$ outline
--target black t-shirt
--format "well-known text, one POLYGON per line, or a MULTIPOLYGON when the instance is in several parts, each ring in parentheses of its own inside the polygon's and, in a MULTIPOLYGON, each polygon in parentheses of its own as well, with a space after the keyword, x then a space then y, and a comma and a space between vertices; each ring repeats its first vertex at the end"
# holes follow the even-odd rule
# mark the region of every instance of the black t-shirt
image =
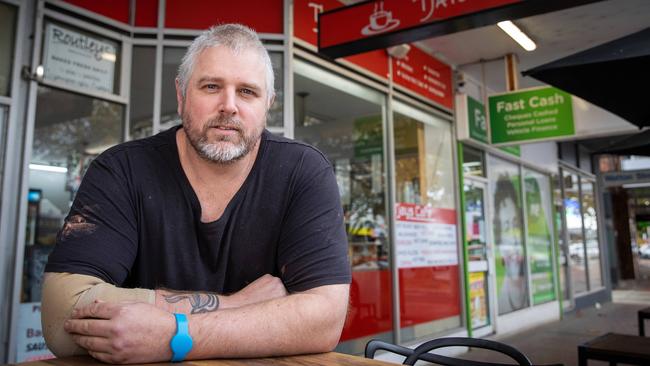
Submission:
POLYGON ((46 272, 66 272, 91 275, 121 287, 164 288, 168 289, 233 293, 266 273, 281 277, 288 291, 302 291, 322 285, 349 283, 351 276, 340 198, 332 167, 322 153, 306 144, 275 136, 264 130, 256 161, 245 182, 226 207, 222 216, 214 222, 202 223, 200 203, 181 167, 176 142, 177 127, 146 139, 125 143, 109 149, 94 160, 86 173, 46 268, 46 272))

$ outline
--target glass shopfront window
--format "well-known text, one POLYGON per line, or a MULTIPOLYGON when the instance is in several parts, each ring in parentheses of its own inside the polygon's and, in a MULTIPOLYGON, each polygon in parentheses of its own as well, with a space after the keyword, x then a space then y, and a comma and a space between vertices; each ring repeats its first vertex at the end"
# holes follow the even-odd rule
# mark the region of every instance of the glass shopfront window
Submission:
POLYGON ((57 89, 43 86, 38 88, 34 131, 31 158, 29 166, 28 184, 29 188, 27 210, 25 249, 19 310, 17 349, 17 362, 44 357, 49 354, 46 348, 28 347, 29 342, 39 342, 38 338, 28 339, 22 336, 29 329, 40 329, 40 309, 42 278, 47 259, 54 246, 57 233, 62 226, 83 176, 92 160, 105 149, 122 141, 125 109, 123 105, 57 89))
POLYGON ((401 338, 402 342, 408 341, 440 331, 460 326, 461 301, 456 220, 454 168, 452 153, 452 131, 450 123, 395 101, 394 113, 396 204, 395 240, 399 277, 401 338))
POLYGON ((528 286, 526 256, 523 239, 524 232, 523 227, 520 178, 519 167, 514 164, 490 155, 488 162, 490 169, 490 175, 492 195, 492 200, 491 204, 493 217, 492 224, 494 236, 497 292, 498 314, 505 314, 529 306, 528 286))
POLYGON ((350 81, 303 62, 295 61, 294 92, 295 139, 312 144, 326 155, 334 167, 343 207, 349 243, 349 253, 353 272, 351 288, 350 308, 341 339, 345 352, 362 352, 365 342, 352 342, 346 346, 344 342, 362 338, 372 337, 391 340, 392 320, 391 283, 385 179, 384 128, 383 119, 385 99, 383 95, 350 81))
POLYGON ((556 235, 558 242, 557 248, 559 248, 557 254, 559 266, 558 270, 560 295, 563 300, 563 307, 567 309, 571 308, 569 280, 568 279, 569 263, 568 246, 565 241, 564 215, 562 189, 562 181, 561 176, 556 174, 552 177, 554 182, 553 189, 554 215, 554 220, 556 231, 556 235))
POLYGON ((474 149, 464 145, 463 148, 463 174, 466 176, 472 176, 485 177, 485 154, 481 151, 474 149))
POLYGON ((601 258, 599 246, 598 227, 595 200, 595 184, 591 181, 581 177, 582 214, 583 218, 587 259, 587 266, 589 282, 589 291, 593 290, 603 286, 603 281, 601 273, 601 258))
POLYGON ((569 258, 569 264, 572 286, 572 290, 574 294, 582 293, 587 291, 587 279, 585 261, 585 250, 583 230, 582 211, 580 197, 579 179, 578 175, 563 171, 565 218, 568 238, 569 258))
POLYGON ((156 48, 151 46, 133 46, 132 57, 129 120, 129 135, 130 139, 137 139, 152 135, 153 127, 154 94, 155 76, 155 66, 156 48))
POLYGON ((533 305, 549 302, 556 299, 553 272, 553 254, 552 207, 550 183, 550 177, 528 169, 524 169, 524 180, 527 226, 526 244, 530 266, 533 305))
POLYGON ((14 52, 15 40, 15 33, 17 18, 17 8, 8 4, 0 3, 0 96, 10 96, 14 52))

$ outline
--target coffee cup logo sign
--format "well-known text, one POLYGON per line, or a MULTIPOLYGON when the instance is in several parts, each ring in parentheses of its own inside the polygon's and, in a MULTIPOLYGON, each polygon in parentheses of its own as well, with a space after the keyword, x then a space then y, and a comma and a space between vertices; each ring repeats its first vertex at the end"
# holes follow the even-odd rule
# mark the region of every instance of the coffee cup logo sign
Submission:
POLYGON ((391 11, 384 10, 384 3, 385 2, 381 1, 375 4, 374 8, 374 12, 369 16, 369 23, 361 30, 361 34, 368 36, 378 34, 389 31, 399 26, 400 22, 398 19, 394 19, 391 11))

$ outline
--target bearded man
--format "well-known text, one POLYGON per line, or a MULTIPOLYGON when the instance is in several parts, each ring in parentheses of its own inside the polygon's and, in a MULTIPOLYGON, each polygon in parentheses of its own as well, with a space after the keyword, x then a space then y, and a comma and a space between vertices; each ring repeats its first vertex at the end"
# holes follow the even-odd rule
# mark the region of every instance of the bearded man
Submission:
POLYGON ((272 135, 265 128, 267 113, 274 100, 274 78, 270 58, 255 32, 241 25, 231 24, 211 28, 195 39, 183 59, 176 81, 178 111, 183 124, 146 139, 129 142, 111 148, 94 160, 85 176, 47 264, 44 283, 42 315, 44 333, 48 346, 58 356, 86 353, 107 363, 137 363, 225 357, 256 357, 331 351, 337 345, 345 318, 351 277, 340 198, 332 167, 323 154, 306 144, 272 135))

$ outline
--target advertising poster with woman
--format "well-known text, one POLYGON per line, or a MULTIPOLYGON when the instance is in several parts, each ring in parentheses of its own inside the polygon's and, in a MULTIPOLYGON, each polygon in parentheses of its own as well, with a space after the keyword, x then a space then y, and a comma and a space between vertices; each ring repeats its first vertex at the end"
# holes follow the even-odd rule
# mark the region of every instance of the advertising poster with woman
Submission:
POLYGON ((491 167, 493 220, 493 225, 495 248, 495 262, 497 282, 497 292, 498 314, 504 314, 529 306, 526 272, 526 255, 523 240, 523 228, 520 180, 519 168, 515 165, 494 157, 490 157, 489 166, 491 167))

